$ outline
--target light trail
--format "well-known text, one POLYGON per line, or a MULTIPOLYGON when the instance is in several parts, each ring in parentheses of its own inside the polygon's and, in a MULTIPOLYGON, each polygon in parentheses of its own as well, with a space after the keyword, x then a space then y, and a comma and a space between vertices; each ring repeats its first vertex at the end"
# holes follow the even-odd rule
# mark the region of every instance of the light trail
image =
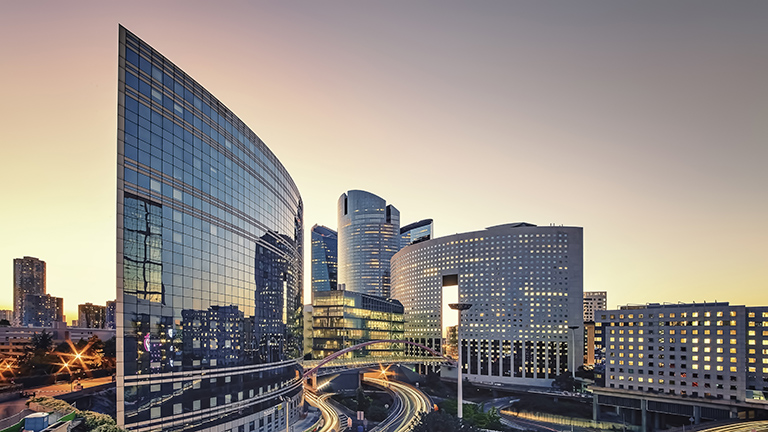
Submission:
POLYGON ((747 432, 756 431, 754 432, 768 431, 768 421, 755 421, 753 422, 741 423, 722 426, 702 430, 699 432, 747 432))
POLYGON ((431 408, 431 402, 426 395, 416 388, 407 384, 395 381, 365 377, 363 381, 382 387, 390 389, 399 399, 400 403, 389 417, 375 428, 374 431, 389 432, 405 432, 411 429, 417 420, 420 413, 425 412, 429 412, 431 408))
POLYGON ((332 396, 332 393, 323 394, 319 396, 310 391, 306 390, 305 386, 305 398, 309 404, 318 408, 321 412, 323 419, 323 425, 318 432, 325 432, 340 431, 340 425, 339 418, 334 408, 325 401, 332 396))

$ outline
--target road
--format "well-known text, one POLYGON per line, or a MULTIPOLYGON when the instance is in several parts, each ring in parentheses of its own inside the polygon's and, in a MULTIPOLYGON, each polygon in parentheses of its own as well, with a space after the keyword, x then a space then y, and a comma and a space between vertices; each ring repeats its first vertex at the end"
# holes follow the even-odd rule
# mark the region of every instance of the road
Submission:
POLYGON ((323 419, 323 427, 317 432, 338 432, 340 425, 338 415, 335 410, 326 400, 333 395, 330 393, 324 394, 319 396, 306 389, 305 391, 305 398, 310 405, 318 408, 321 412, 323 419))
MULTIPOLYGON (((34 392, 36 396, 49 396, 54 397, 61 394, 70 392, 74 390, 74 383, 65 382, 67 383, 56 384, 34 388, 26 389, 25 392, 34 392)), ((89 379, 81 379, 80 383, 83 389, 110 383, 113 381, 110 375, 106 377, 89 379)))
POLYGON ((400 432, 409 430, 417 420, 419 414, 423 412, 429 412, 431 409, 431 403, 428 397, 418 389, 410 385, 400 382, 366 377, 364 380, 371 384, 390 389, 395 395, 397 399, 392 413, 372 431, 379 432, 400 432))
POLYGON ((757 432, 768 431, 768 421, 753 421, 755 422, 750 422, 727 425, 708 429, 701 430, 700 432, 757 432))

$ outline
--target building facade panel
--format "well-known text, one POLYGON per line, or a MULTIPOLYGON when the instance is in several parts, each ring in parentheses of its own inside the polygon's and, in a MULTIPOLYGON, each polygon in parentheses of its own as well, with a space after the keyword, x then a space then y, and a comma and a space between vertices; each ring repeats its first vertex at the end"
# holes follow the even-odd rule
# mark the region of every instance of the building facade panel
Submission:
POLYGON ((117 296, 116 321, 118 339, 117 422, 132 430, 221 430, 241 427, 264 432, 285 424, 283 397, 289 398, 291 418, 295 418, 302 394, 298 360, 302 353, 302 263, 303 213, 301 197, 289 174, 265 144, 228 108, 163 55, 120 26, 118 96, 117 296))
POLYGON ((312 292, 335 290, 337 286, 338 250, 338 240, 336 231, 320 225, 314 225, 311 231, 311 274, 312 292))
POLYGON ((649 304, 622 309, 599 312, 597 321, 602 324, 606 351, 606 387, 688 397, 765 403, 768 393, 768 331, 761 330, 768 325, 768 307, 747 307, 722 303, 649 304))
MULTIPOLYGON (((548 386, 555 376, 570 369, 574 361, 582 358, 582 309, 583 275, 582 229, 577 227, 540 227, 523 222, 492 227, 485 230, 442 237, 407 246, 392 258, 392 297, 401 301, 405 309, 405 338, 439 350, 443 348, 443 328, 450 320, 443 304, 447 297, 446 280, 456 280, 458 284, 458 301, 472 304, 471 309, 462 313, 459 338, 462 342, 463 371, 471 381, 548 386)), ((419 355, 415 350, 408 354, 419 355)))

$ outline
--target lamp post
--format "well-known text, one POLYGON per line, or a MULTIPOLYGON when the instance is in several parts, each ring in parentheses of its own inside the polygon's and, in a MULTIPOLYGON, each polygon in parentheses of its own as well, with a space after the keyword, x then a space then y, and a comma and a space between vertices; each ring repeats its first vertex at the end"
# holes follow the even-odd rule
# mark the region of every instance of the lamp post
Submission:
POLYGON ((457 371, 458 375, 457 385, 458 401, 457 413, 460 420, 463 416, 463 394, 462 371, 462 341, 460 332, 461 320, 461 311, 471 308, 472 304, 468 303, 452 303, 448 305, 450 308, 458 311, 457 340, 458 338, 458 367, 457 371))
POLYGON ((572 337, 572 351, 571 355, 572 359, 572 370, 572 377, 574 380, 574 386, 575 384, 575 365, 576 361, 575 336, 575 330, 579 328, 579 326, 570 326, 568 327, 571 331, 572 337))

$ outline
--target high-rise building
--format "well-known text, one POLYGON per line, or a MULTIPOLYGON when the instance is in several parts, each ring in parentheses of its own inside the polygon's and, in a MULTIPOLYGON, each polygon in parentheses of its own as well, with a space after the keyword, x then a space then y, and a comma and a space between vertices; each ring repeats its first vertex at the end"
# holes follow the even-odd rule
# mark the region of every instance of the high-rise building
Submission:
POLYGON ((590 321, 595 321, 595 312, 599 311, 606 310, 607 306, 607 292, 603 291, 597 291, 595 292, 584 292, 583 301, 583 319, 585 322, 590 321))
POLYGON ((399 235, 400 213, 393 205, 387 205, 385 200, 371 193, 359 190, 350 190, 339 197, 337 209, 338 231, 338 282, 347 291, 363 293, 388 298, 390 294, 390 259, 400 248, 400 239, 399 235))
POLYGON ((251 129, 201 85, 157 51, 121 26, 119 30, 117 216, 117 424, 136 431, 163 431, 278 430, 286 424, 286 404, 292 422, 299 416, 302 397, 301 366, 297 363, 302 354, 303 205, 299 191, 283 165, 251 129))
POLYGON ((318 225, 314 225, 311 230, 311 275, 312 293, 323 291, 335 290, 337 283, 337 273, 338 241, 336 232, 324 226, 318 225))
POLYGON ((596 314, 597 323, 602 325, 606 351, 605 366, 605 388, 595 387, 596 404, 614 407, 620 406, 636 424, 653 425, 676 416, 686 424, 689 418, 697 424, 702 419, 720 420, 731 418, 738 412, 760 409, 767 415, 768 384, 768 332, 761 330, 768 322, 768 306, 756 307, 732 305, 726 302, 705 303, 650 304, 600 312, 596 314))
MULTIPOLYGON (((403 304, 405 312, 405 339, 439 350, 451 351, 455 347, 443 347, 443 341, 450 341, 449 329, 458 323, 457 312, 447 306, 452 303, 470 303, 472 308, 462 312, 458 338, 462 344, 463 374, 471 381, 548 387, 556 376, 579 366, 583 355, 582 311, 583 277, 582 227, 538 226, 526 223, 512 223, 488 228, 484 230, 441 237, 414 244, 403 249, 392 258, 392 297, 403 304)), ((420 350, 408 346, 405 351, 410 355, 420 355, 420 350)), ((442 368, 441 374, 456 377, 455 372, 442 368)))
POLYGON ((6 320, 10 323, 13 323, 13 310, 0 310, 0 320, 6 320))
POLYGON ((36 258, 25 256, 26 257, 14 259, 14 289, 13 293, 14 309, 14 321, 15 325, 27 325, 28 323, 23 322, 25 296, 29 294, 38 295, 46 295, 46 263, 36 258))
POLYGON ((116 301, 106 301, 106 305, 105 328, 110 329, 116 329, 116 320, 115 322, 116 314, 116 301))
POLYGON ((309 304, 304 305, 303 313, 304 325, 303 329, 304 341, 304 351, 305 359, 307 355, 311 358, 313 346, 313 306, 309 304))
POLYGON ((434 237, 433 226, 433 219, 426 219, 413 223, 409 224, 400 228, 400 236, 401 240, 400 247, 402 248, 408 245, 431 239, 434 237))
POLYGON ((95 305, 91 303, 87 303, 78 305, 78 326, 82 328, 106 328, 106 306, 95 305))
POLYGON ((23 306, 23 314, 22 318, 23 326, 46 327, 52 327, 56 323, 64 322, 63 307, 63 298, 55 297, 49 295, 27 294, 24 299, 23 306))
MULTIPOLYGON (((399 301, 366 294, 342 290, 315 292, 312 315, 313 323, 313 358, 321 359, 342 349, 362 343, 377 340, 402 340, 404 328, 403 317, 403 306, 399 301)), ((400 344, 381 343, 371 345, 345 354, 344 357, 393 357, 402 356, 404 347, 400 344)))

